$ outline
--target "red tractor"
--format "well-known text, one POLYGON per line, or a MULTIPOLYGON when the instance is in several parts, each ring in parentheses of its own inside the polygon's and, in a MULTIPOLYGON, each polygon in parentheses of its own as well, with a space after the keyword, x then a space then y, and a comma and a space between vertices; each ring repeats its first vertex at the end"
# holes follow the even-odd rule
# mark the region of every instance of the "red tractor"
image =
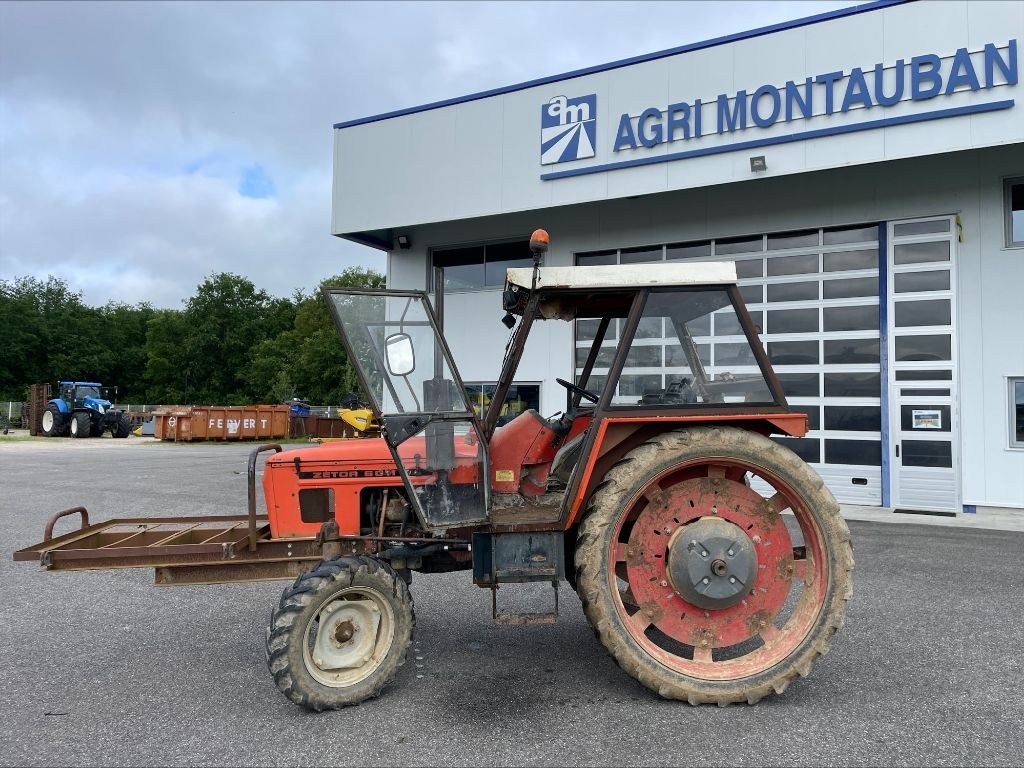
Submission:
POLYGON ((853 548, 837 504, 816 473, 770 435, 803 436, 807 416, 791 412, 739 293, 733 263, 677 263, 588 267, 542 267, 548 234, 539 229, 531 239, 534 267, 509 269, 502 301, 511 335, 494 397, 484 415, 472 409, 430 303, 422 291, 325 289, 324 294, 383 431, 381 437, 281 452, 280 446, 262 446, 249 457, 249 515, 198 518, 113 520, 91 526, 83 508, 57 514, 41 544, 16 552, 16 559, 39 558, 50 569, 154 565, 158 584, 183 584, 295 577, 274 611, 266 639, 268 664, 280 691, 297 704, 316 710, 340 708, 378 695, 405 660, 414 625, 410 575, 471 569, 475 584, 492 590, 494 619, 507 623, 553 622, 562 579, 575 590, 601 642, 625 671, 664 697, 702 703, 755 702, 771 692, 780 693, 827 651, 840 626, 852 588, 853 548), (565 411, 548 419, 529 409, 498 429, 496 425, 531 331, 541 321, 581 321, 593 338, 575 382, 556 380, 566 391, 565 411), (551 584, 554 610, 527 614, 498 610, 500 587, 528 582, 551 584), (665 385, 641 392, 621 375, 624 367, 657 356, 665 385), (256 515, 256 456, 270 450, 263 476, 267 518, 256 515), (55 518, 77 512, 83 517, 81 530, 51 539, 55 518))

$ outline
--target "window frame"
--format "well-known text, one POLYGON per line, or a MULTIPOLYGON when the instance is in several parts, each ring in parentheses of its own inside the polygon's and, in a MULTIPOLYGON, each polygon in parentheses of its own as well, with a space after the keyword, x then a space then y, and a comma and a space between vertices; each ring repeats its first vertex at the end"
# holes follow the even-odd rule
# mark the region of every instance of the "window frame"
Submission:
POLYGON ((1016 413, 1015 386, 1024 386, 1024 376, 1008 376, 1006 380, 1007 382, 1007 411, 1008 419, 1007 423, 1008 427, 1007 436, 1008 442, 1006 447, 1010 450, 1024 451, 1024 441, 1018 440, 1016 436, 1016 413))
POLYGON ((1004 247, 1010 249, 1024 248, 1024 240, 1013 240, 1013 233, 1012 199, 1011 188, 1018 185, 1024 188, 1024 176, 1008 177, 1003 179, 1003 203, 1002 207, 1004 228, 1004 247))

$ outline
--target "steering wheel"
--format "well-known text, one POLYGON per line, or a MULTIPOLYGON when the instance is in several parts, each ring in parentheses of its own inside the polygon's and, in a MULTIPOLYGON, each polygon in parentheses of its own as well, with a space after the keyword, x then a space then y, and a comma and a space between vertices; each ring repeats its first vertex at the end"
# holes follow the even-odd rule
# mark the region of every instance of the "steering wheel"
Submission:
POLYGON ((599 400, 599 396, 570 382, 560 378, 556 378, 556 382, 567 389, 571 393, 579 394, 583 398, 592 403, 597 403, 599 400))

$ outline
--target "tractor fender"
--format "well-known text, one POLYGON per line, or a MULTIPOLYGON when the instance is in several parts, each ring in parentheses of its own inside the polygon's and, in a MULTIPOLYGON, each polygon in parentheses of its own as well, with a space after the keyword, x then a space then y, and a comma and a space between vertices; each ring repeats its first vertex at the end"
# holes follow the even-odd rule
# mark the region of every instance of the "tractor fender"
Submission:
POLYGON ((575 477, 566 495, 572 500, 568 505, 568 518, 565 522, 566 529, 572 528, 579 520, 589 498, 610 468, 631 449, 660 433, 684 426, 731 426, 750 430, 769 436, 773 434, 801 437, 807 432, 807 416, 799 412, 747 413, 719 414, 668 415, 653 419, 648 415, 611 416, 600 419, 595 433, 583 449, 584 464, 576 468, 579 478, 575 477))
POLYGON ((68 406, 66 402, 59 398, 49 400, 49 404, 54 404, 61 414, 66 414, 70 412, 70 408, 68 406))

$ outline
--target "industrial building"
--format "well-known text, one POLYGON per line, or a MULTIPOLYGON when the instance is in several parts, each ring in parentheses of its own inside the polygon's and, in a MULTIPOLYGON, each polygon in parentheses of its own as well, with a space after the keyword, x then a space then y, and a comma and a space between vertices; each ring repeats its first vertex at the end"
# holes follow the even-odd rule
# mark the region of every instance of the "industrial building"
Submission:
MULTIPOLYGON (((840 502, 967 515, 981 508, 1024 509, 1024 113, 1020 104, 1020 44, 1024 34, 1024 3, 982 0, 941 2, 876 2, 480 93, 336 124, 332 233, 388 251, 388 287, 434 291, 435 274, 443 281, 445 332, 466 386, 483 403, 499 369, 509 332, 499 321, 505 268, 530 264, 526 240, 536 226, 552 233, 548 265, 641 263, 675 260, 735 260, 742 291, 792 406, 809 416, 809 437, 785 442, 818 470, 840 502)), ((518 375, 516 400, 549 416, 565 407, 565 393, 553 378, 573 379, 594 328, 582 321, 535 331, 518 375)), ((660 327, 649 327, 635 342, 615 396, 623 404, 664 387, 681 358, 660 327)), ((713 321, 698 342, 705 365, 718 374, 734 369, 735 328, 713 321)))

